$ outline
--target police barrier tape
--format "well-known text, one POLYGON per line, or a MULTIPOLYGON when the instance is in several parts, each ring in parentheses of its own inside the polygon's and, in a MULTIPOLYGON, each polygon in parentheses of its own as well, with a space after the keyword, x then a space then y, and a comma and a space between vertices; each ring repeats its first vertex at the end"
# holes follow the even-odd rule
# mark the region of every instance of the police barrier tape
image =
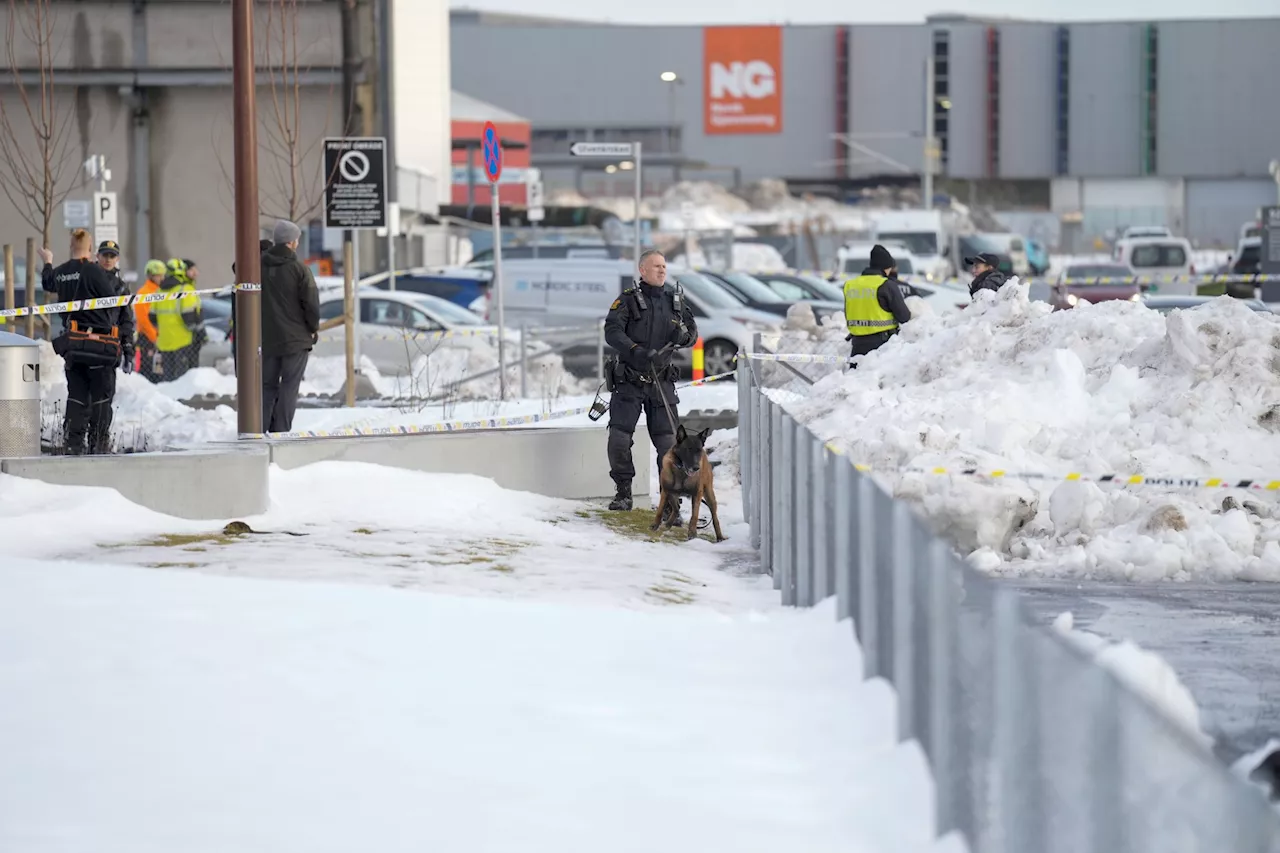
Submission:
POLYGON ((48 304, 9 309, 0 309, 0 317, 24 317, 29 314, 44 315, 69 313, 77 311, 155 303, 174 300, 195 295, 202 296, 225 292, 226 287, 210 290, 156 292, 144 295, 133 294, 126 296, 109 297, 48 304))
MULTIPOLYGON (((245 440, 279 440, 410 435, 462 432, 510 428, 571 417, 587 413, 591 410, 591 405, 544 413, 519 416, 485 418, 470 420, 457 420, 423 425, 368 427, 342 427, 325 430, 312 430, 277 433, 241 433, 238 438, 245 440)), ((695 387, 737 375, 731 372, 677 384, 677 388, 695 387)))
MULTIPOLYGON (((929 468, 907 467, 892 469, 878 469, 867 464, 853 463, 856 470, 865 473, 906 473, 933 476, 960 476, 992 481, 1015 479, 1055 482, 1083 482, 1124 486, 1155 486, 1181 488, 1214 488, 1280 491, 1280 480, 1151 476, 1132 474, 1106 474, 1092 475, 1074 472, 1058 475, 1035 472, 1022 472, 991 469, 933 467, 929 468)), ((844 456, 845 452, 833 443, 827 442, 824 447, 835 455, 844 456)))

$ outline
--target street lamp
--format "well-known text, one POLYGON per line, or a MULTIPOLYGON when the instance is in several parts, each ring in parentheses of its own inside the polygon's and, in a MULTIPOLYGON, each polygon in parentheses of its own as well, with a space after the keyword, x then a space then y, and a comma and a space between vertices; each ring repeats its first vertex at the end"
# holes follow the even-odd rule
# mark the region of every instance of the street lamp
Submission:
POLYGON ((684 80, 676 71, 663 71, 660 75, 660 80, 668 85, 669 90, 668 97, 670 136, 672 142, 669 153, 675 154, 674 137, 676 122, 676 87, 684 85, 684 80))
POLYGON ((618 166, 611 164, 606 166, 604 171, 608 174, 615 174, 618 170, 618 166))
POLYGON ((623 171, 629 171, 633 169, 635 165, 633 161, 627 160, 629 161, 623 161, 618 164, 618 168, 623 171))
POLYGON ((679 78, 678 74, 673 71, 665 71, 661 73, 660 78, 663 82, 671 83, 675 83, 679 78))

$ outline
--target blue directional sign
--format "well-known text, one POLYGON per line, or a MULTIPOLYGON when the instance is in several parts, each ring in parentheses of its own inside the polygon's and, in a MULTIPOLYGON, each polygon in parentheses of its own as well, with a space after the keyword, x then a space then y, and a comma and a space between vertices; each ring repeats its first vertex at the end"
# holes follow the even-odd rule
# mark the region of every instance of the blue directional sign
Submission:
POLYGON ((492 122, 486 122, 483 127, 482 134, 482 152, 485 174, 489 181, 496 184, 499 180, 502 170, 502 151, 497 129, 492 122))

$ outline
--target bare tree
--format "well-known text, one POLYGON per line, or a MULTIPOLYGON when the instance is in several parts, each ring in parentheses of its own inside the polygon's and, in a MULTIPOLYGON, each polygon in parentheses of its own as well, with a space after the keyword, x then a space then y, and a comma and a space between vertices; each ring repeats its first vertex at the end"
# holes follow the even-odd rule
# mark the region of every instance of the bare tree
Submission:
POLYGON ((5 50, 16 104, 9 104, 6 97, 0 97, 0 190, 29 225, 40 232, 43 247, 50 248, 51 224, 56 210, 79 183, 79 165, 72 150, 74 110, 60 110, 54 70, 55 53, 58 47, 57 22, 52 0, 8 0, 5 39, 5 50), (33 81, 25 78, 32 73, 38 76, 33 81))
MULTIPOLYGON (((304 79, 313 68, 308 57, 311 45, 301 42, 299 16, 300 0, 270 0, 264 5, 262 59, 269 77, 267 104, 260 111, 263 122, 260 146, 260 164, 265 164, 274 184, 275 193, 263 193, 263 199, 273 197, 280 206, 277 210, 261 210, 264 216, 302 223, 310 219, 323 205, 326 180, 321 152, 323 134, 310 132, 303 126, 304 110, 304 79)), ((331 84, 326 103, 325 128, 333 114, 333 88, 331 84)))

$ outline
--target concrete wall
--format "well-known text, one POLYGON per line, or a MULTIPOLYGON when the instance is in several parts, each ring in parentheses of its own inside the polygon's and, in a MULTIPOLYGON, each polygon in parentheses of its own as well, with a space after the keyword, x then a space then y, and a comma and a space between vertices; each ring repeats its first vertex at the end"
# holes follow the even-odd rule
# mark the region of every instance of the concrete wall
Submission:
POLYGON ((269 455, 265 448, 237 448, 231 451, 151 453, 98 457, 43 457, 0 460, 0 470, 5 474, 54 484, 112 488, 132 502, 157 512, 186 519, 213 520, 240 518, 261 514, 269 508, 268 479, 269 455))
MULTIPOLYGON (((605 429, 533 428, 424 435, 279 441, 269 442, 272 462, 287 470, 322 461, 355 461, 434 473, 465 473, 490 478, 503 488, 569 499, 594 499, 612 497, 616 489, 608 474, 605 429)), ((637 433, 633 454, 635 470, 634 495, 637 506, 648 506, 652 450, 646 435, 637 433)))
MULTIPOLYGON (((87 201, 96 187, 85 184, 79 165, 92 154, 105 154, 113 176, 108 188, 118 194, 124 269, 137 269, 150 257, 184 256, 199 261, 207 285, 228 283, 232 256, 232 102, 229 82, 217 82, 212 76, 230 74, 230 5, 192 0, 146 0, 135 17, 131 3, 54 0, 56 67, 64 72, 55 94, 59 116, 68 122, 67 140, 55 162, 63 171, 57 195, 87 201), (172 82, 146 89, 146 119, 133 131, 135 104, 119 87, 134 69, 165 72, 172 82), (114 71, 113 80, 74 85, 70 72, 96 69, 114 71), (134 218, 139 209, 151 213, 147 241, 140 240, 134 218), (137 182, 136 162, 146 162, 149 186, 137 182)), ((305 222, 322 218, 322 137, 340 132, 343 107, 335 69, 341 65, 340 0, 308 0, 282 18, 279 0, 255 6, 256 60, 261 68, 276 67, 275 84, 258 88, 260 206, 265 230, 281 215, 305 222), (302 86, 295 117, 290 81, 280 67, 332 78, 302 86), (295 170, 289 164, 291 148, 300 162, 295 170)), ((415 166, 441 178, 428 186, 433 196, 448 191, 448 32, 445 0, 398 0, 403 7, 406 65, 398 69, 408 81, 395 92, 403 97, 401 134, 409 141, 396 146, 415 166)), ((0 203, 0 241, 20 246, 37 231, 14 206, 0 203)), ((11 75, 0 80, 0 95, 27 150, 31 150, 28 122, 13 110, 18 103, 11 75)), ((59 256, 65 251, 62 208, 53 210, 52 244, 59 256)), ((18 65, 37 69, 34 47, 21 41, 17 55, 18 65)), ((7 7, 0 11, 0 23, 6 22, 7 7)))

